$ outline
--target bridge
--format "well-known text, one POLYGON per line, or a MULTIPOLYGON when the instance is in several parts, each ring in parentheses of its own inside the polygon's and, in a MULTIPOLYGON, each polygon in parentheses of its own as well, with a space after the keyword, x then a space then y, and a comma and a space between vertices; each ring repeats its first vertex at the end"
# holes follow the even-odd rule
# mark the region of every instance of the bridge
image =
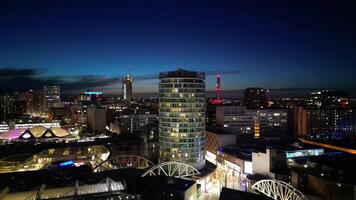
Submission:
POLYGON ((98 172, 115 169, 133 168, 140 169, 146 169, 154 165, 151 161, 143 157, 142 157, 135 155, 120 155, 108 159, 103 162, 98 164, 93 170, 94 172, 98 172))
POLYGON ((300 191, 289 184, 285 182, 277 180, 271 179, 264 179, 266 180, 261 180, 252 185, 252 189, 261 193, 276 200, 308 200, 300 191))
POLYGON ((182 177, 193 177, 196 175, 200 174, 200 173, 197 169, 192 166, 187 164, 174 161, 167 161, 169 162, 158 163, 160 164, 154 166, 149 169, 143 174, 141 176, 143 177, 148 175, 149 176, 163 175, 166 176, 177 177, 181 178, 182 177))

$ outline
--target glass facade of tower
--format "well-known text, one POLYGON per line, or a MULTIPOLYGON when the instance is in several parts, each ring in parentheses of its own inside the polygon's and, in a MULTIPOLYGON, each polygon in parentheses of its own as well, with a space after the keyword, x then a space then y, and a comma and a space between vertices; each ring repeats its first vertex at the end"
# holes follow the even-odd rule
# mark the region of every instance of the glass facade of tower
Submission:
POLYGON ((205 74, 200 72, 196 72, 181 70, 177 70, 178 71, 164 72, 160 73, 159 96, 159 132, 160 154, 160 162, 169 161, 177 161, 187 163, 201 170, 205 163, 205 143, 204 139, 205 129, 205 111, 206 107, 205 102, 205 74))

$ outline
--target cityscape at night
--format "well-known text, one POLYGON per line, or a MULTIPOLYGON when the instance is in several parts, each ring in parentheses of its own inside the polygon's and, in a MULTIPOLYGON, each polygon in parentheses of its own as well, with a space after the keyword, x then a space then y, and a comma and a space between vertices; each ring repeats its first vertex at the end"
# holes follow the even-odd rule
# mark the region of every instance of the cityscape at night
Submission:
POLYGON ((0 0, 0 200, 90 200, 352 200, 356 199, 356 1, 303 0, 297 1, 191 0, 0 0))

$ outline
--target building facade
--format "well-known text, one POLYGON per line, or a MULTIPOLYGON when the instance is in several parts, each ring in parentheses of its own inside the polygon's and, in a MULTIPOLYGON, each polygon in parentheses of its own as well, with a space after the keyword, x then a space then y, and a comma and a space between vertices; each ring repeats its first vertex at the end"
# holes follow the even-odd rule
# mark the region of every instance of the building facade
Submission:
POLYGON ((137 134, 141 132, 143 127, 147 126, 148 124, 152 124, 156 123, 157 119, 157 115, 155 114, 135 114, 131 115, 123 115, 119 116, 119 123, 120 133, 129 134, 137 134))
POLYGON ((356 109, 330 108, 309 108, 297 107, 294 111, 294 125, 295 135, 298 137, 305 137, 312 136, 321 135, 337 137, 352 134, 356 132, 356 109))
POLYGON ((50 109, 53 108, 59 107, 61 106, 60 91, 60 87, 58 86, 51 86, 45 85, 43 88, 43 112, 45 113, 49 113, 50 109))
POLYGON ((268 107, 267 90, 262 88, 246 88, 244 92, 244 101, 247 109, 261 109, 266 108, 268 107))
POLYGON ((105 132, 106 124, 106 109, 104 108, 93 106, 92 107, 88 107, 87 112, 87 118, 88 128, 95 133, 103 133, 105 132))
POLYGON ((10 119, 11 117, 13 104, 13 100, 12 96, 8 95, 0 95, 0 121, 6 121, 10 119))
POLYGON ((179 69, 175 71, 165 72, 160 73, 159 96, 159 132, 160 154, 160 162, 169 161, 178 161, 186 163, 200 169, 205 165, 205 143, 204 139, 205 127, 205 112, 206 108, 205 101, 205 74, 200 72, 187 71, 179 69))
POLYGON ((131 101, 133 97, 132 94, 132 81, 133 81, 131 76, 129 75, 125 76, 124 76, 122 80, 122 96, 123 100, 127 101, 131 101))
POLYGON ((300 106, 300 107, 295 108, 294 113, 294 129, 296 137, 306 137, 308 132, 307 131, 307 110, 300 106))
POLYGON ((262 137, 278 137, 287 134, 288 124, 288 111, 283 109, 263 109, 247 110, 245 106, 222 106, 216 106, 216 122, 217 126, 225 128, 226 130, 230 130, 234 132, 239 135, 253 136, 257 138, 262 137))

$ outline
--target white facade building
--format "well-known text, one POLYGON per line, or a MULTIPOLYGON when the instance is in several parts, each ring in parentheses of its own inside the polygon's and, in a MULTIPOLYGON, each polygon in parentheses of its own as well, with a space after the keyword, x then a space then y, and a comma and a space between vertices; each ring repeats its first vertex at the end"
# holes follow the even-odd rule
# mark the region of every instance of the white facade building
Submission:
POLYGON ((169 161, 177 161, 189 164, 199 169, 205 165, 205 143, 204 139, 205 125, 205 112, 206 108, 205 101, 205 74, 200 72, 187 71, 179 69, 175 71, 160 73, 159 96, 159 131, 160 153, 160 162, 169 161))

